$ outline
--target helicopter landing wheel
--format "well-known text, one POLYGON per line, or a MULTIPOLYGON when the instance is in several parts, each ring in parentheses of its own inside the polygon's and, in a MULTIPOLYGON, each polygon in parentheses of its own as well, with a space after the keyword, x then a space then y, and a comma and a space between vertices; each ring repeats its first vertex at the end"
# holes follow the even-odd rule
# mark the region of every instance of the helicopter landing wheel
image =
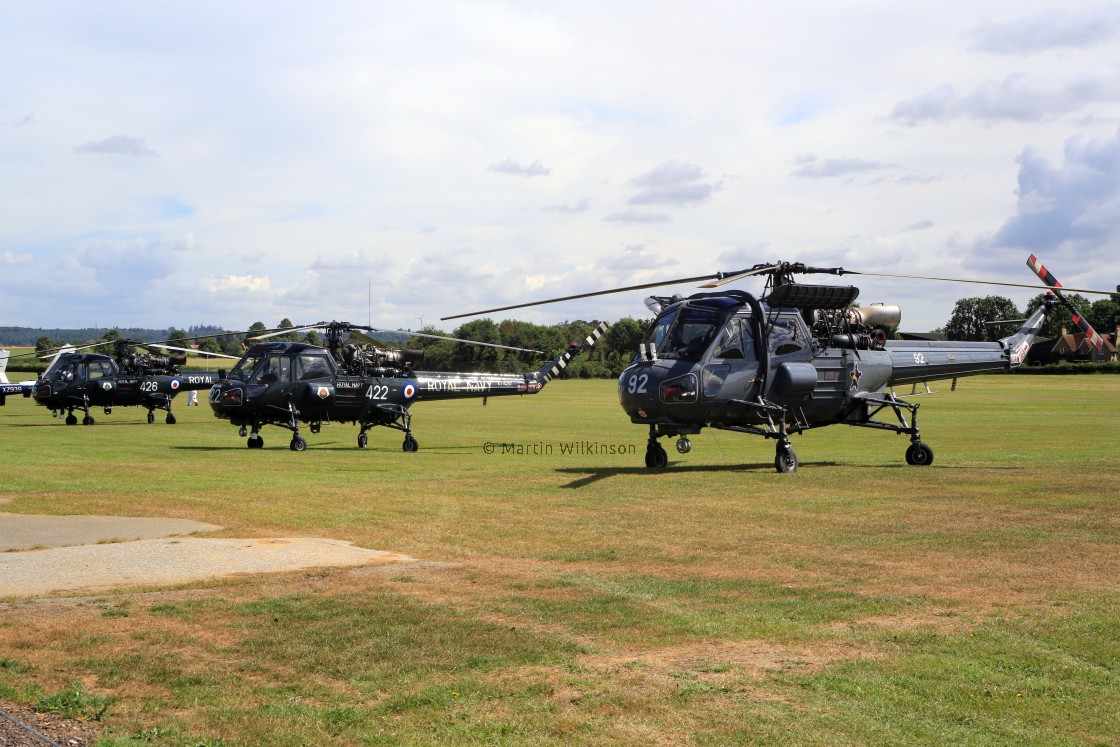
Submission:
POLYGON ((321 424, 317 422, 310 423, 310 431, 314 434, 318 434, 321 428, 321 424))
POLYGON ((77 422, 77 417, 71 413, 66 416, 65 421, 66 425, 76 425, 78 421, 77 422))
POLYGON ((239 430, 239 436, 243 438, 248 434, 248 431, 246 427, 242 426, 239 430))
POLYGON ((912 444, 907 450, 905 455, 906 461, 909 465, 920 466, 930 466, 933 462, 934 456, 932 448, 921 442, 917 442, 912 444))
POLYGON ((259 434, 251 434, 247 441, 247 447, 251 449, 262 449, 264 444, 263 437, 259 436, 259 434))
POLYGON ((679 454, 686 454, 690 452, 692 447, 690 439, 682 436, 676 441, 676 448, 679 454))
POLYGON ((150 424, 154 423, 155 419, 154 412, 150 411, 147 414, 147 420, 148 424, 150 424))
POLYGON ((357 444, 358 448, 363 449, 367 448, 368 440, 368 436, 364 433, 360 433, 357 440, 357 444))
POLYGON ((796 471, 798 466, 798 459, 792 447, 785 447, 779 446, 775 458, 775 467, 778 473, 791 473, 796 471))
POLYGON ((650 444, 647 450, 645 461, 647 468, 656 469, 662 469, 666 467, 668 463, 668 456, 664 448, 659 444, 650 444))
POLYGON ((307 450, 307 442, 299 435, 293 437, 290 443, 290 450, 297 452, 301 452, 307 450))
POLYGON ((165 421, 168 425, 173 425, 177 422, 175 417, 172 413, 168 412, 165 421))
POLYGON ((405 436, 402 446, 403 451, 408 452, 415 452, 419 449, 418 441, 410 434, 405 436))
POLYGON ((95 419, 87 414, 83 417, 82 424, 88 426, 95 424, 95 419))
POLYGON ((107 406, 103 408, 103 410, 104 414, 108 415, 112 414, 112 408, 111 406, 107 406))

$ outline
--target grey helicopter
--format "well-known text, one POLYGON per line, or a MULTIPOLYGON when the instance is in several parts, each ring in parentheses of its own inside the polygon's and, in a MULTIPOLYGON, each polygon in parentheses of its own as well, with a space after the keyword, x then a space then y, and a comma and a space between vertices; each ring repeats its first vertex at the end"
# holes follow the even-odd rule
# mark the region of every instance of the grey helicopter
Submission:
MULTIPOLYGON (((876 429, 910 436, 904 459, 908 465, 931 466, 935 452, 922 439, 918 424, 919 403, 895 393, 894 387, 1010 370, 1021 365, 1052 309, 1061 304, 1071 309, 1075 324, 1096 347, 1103 341, 1062 293, 1061 285, 1032 254, 1027 263, 1050 289, 1043 303, 1010 335, 993 342, 913 340, 888 340, 885 329, 900 324, 901 308, 887 305, 855 306, 859 288, 796 282, 798 275, 872 275, 1028 287, 1035 285, 815 267, 787 262, 759 264, 745 270, 649 283, 447 316, 452 319, 581 298, 704 281, 702 288, 715 288, 744 278, 764 276, 767 282, 761 298, 739 290, 706 291, 685 297, 650 296, 645 303, 655 316, 633 360, 617 381, 620 404, 633 423, 649 427, 644 465, 652 469, 666 468, 669 458, 659 439, 676 438, 676 450, 683 455, 693 448, 689 437, 708 427, 775 440, 774 468, 783 474, 797 471, 798 460, 789 436, 836 424, 876 429)), ((1065 289, 1106 295, 1106 291, 1065 289)))

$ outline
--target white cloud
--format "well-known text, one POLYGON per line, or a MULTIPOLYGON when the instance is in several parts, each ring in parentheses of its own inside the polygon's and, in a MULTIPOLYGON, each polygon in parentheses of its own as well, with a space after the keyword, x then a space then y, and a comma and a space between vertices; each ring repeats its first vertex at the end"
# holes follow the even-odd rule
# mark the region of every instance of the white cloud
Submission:
POLYGON ((815 156, 805 156, 795 160, 798 165, 791 175, 798 177, 824 178, 835 177, 846 177, 858 174, 894 168, 889 164, 853 158, 842 158, 820 159, 815 156))
POLYGON ((1093 140, 1076 137, 1068 140, 1063 151, 1061 163, 1054 163, 1037 147, 1026 147, 1019 158, 1018 201, 1016 213, 1003 224, 991 241, 993 247, 1013 253, 1027 251, 1062 260, 1079 267, 1085 262, 1115 260, 1117 248, 1120 244, 1120 133, 1110 138, 1093 140))
POLYGON ((488 171, 526 177, 539 176, 546 176, 551 173, 551 169, 542 165, 538 159, 527 166, 523 166, 509 158, 492 164, 488 167, 488 171))
POLYGON ((0 256, 0 266, 9 267, 29 267, 35 265, 35 259, 33 255, 25 253, 23 254, 16 254, 10 251, 4 251, 0 256))
POLYGON ((147 147, 145 138, 141 138, 119 135, 95 142, 88 142, 73 149, 75 153, 83 155, 95 154, 100 155, 120 155, 134 157, 158 157, 159 153, 147 147))
POLYGON ((1120 9, 1113 4, 1087 8, 1055 8, 1030 16, 1003 22, 987 21, 979 25, 972 33, 975 49, 1000 54, 1031 54, 1053 49, 1079 48, 1100 44, 1116 37, 1120 32, 1120 9))
POLYGON ((909 125, 965 118, 992 122, 1004 120, 1031 122, 1043 120, 1082 110, 1094 104, 1120 102, 1120 66, 1109 64, 1067 79, 1057 80, 1040 80, 1023 73, 1013 74, 998 82, 986 82, 965 95, 959 95, 953 86, 946 84, 914 98, 898 103, 891 112, 891 118, 909 125))
POLYGON ((228 275, 211 278, 207 281, 207 288, 212 293, 244 292, 257 294, 270 292, 271 288, 271 282, 269 276, 238 276, 228 275))
POLYGON ((707 201, 719 187, 719 183, 701 181, 704 176, 703 170, 697 165, 668 160, 649 171, 630 180, 627 185, 637 189, 636 193, 629 198, 628 203, 634 205, 662 205, 685 206, 707 201))

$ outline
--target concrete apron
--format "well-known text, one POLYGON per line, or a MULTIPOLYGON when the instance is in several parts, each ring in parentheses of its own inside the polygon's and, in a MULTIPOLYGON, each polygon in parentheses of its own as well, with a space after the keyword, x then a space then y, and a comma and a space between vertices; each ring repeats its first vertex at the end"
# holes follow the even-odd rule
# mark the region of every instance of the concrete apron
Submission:
POLYGON ((97 516, 34 516, 0 512, 0 598, 36 596, 152 585, 171 585, 235 575, 302 570, 308 568, 415 562, 408 556, 356 547, 348 541, 319 538, 222 539, 184 536, 191 533, 216 531, 223 527, 181 519, 97 516))

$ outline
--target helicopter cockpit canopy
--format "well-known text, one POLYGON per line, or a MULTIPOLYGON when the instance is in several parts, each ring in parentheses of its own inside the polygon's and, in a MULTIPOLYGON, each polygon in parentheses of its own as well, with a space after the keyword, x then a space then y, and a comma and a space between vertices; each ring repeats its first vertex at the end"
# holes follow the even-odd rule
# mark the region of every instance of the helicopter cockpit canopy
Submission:
POLYGON ((73 355, 64 358, 48 370, 44 376, 44 380, 55 382, 66 382, 98 379, 117 375, 118 371, 115 362, 111 359, 103 356, 73 355))
POLYGON ((718 310, 710 308, 682 305, 659 317, 643 341, 655 350, 658 358, 698 361, 702 356, 723 325, 724 314, 718 310))
POLYGON ((229 374, 229 378, 249 383, 265 383, 303 381, 333 377, 337 371, 334 362, 327 350, 318 347, 301 345, 297 348, 281 347, 271 350, 264 347, 251 349, 234 368, 229 374))

